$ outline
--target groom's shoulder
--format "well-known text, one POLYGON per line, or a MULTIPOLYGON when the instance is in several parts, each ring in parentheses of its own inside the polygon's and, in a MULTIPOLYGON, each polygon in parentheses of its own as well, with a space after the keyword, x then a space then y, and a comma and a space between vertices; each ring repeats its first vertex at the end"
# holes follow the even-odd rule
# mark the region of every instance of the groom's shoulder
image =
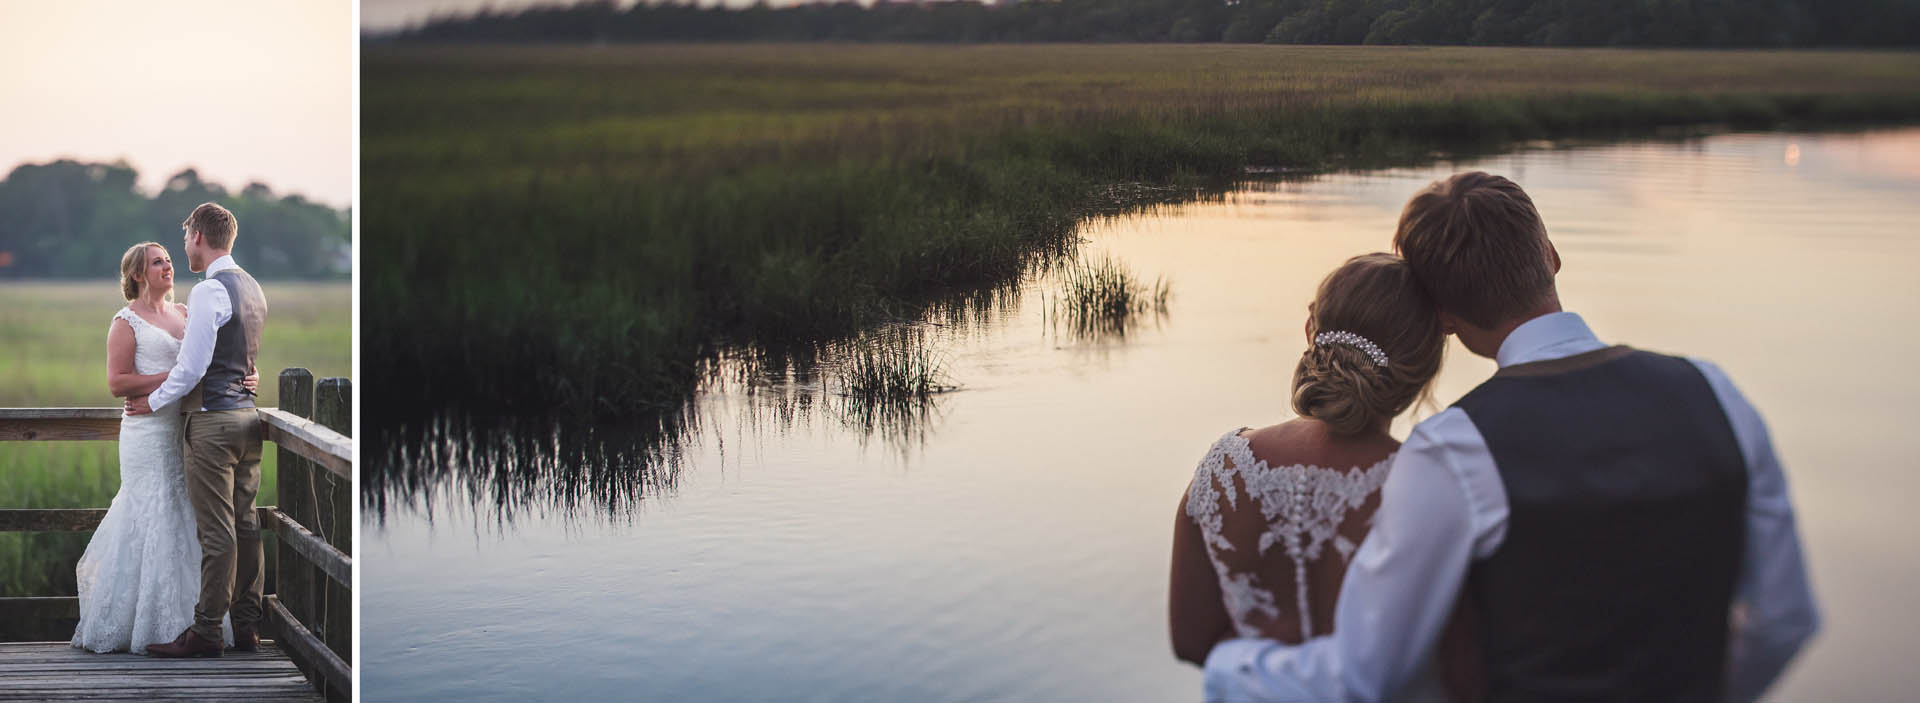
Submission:
POLYGON ((1479 433, 1466 411, 1457 405, 1443 409, 1438 413, 1415 424, 1402 446, 1402 452, 1409 450, 1419 452, 1446 447, 1471 438, 1478 439, 1479 433))
POLYGON ((210 277, 200 281, 196 282, 188 292, 187 301, 189 310, 198 305, 216 304, 220 301, 225 301, 229 296, 226 288, 221 282, 210 277))
POLYGON ((1641 349, 1635 348, 1635 355, 1643 359, 1650 359, 1669 365, 1669 368, 1686 368, 1698 373, 1708 384, 1716 394, 1724 397, 1730 392, 1737 394, 1729 374, 1715 362, 1702 357, 1681 353, 1641 349))
POLYGON ((1698 357, 1687 356, 1682 358, 1696 368, 1725 410, 1732 416, 1745 412, 1757 413, 1735 383, 1730 374, 1713 361, 1698 357))
POLYGON ((1721 366, 1714 362, 1705 358, 1687 355, 1676 355, 1675 358, 1688 362, 1702 374, 1710 379, 1729 379, 1728 375, 1721 366))

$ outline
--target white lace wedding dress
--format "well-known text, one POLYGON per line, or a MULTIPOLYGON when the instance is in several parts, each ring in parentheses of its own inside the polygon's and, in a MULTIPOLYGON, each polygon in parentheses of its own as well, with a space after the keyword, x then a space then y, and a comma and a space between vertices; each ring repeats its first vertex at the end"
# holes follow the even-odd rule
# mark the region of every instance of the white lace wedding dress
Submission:
MULTIPOLYGON (((194 513, 187 495, 183 463, 183 418, 176 405, 158 409, 148 416, 122 416, 119 440, 120 487, 77 566, 80 618, 71 645, 96 652, 127 651, 144 654, 146 645, 170 642, 191 624, 200 586, 201 549, 197 540, 194 513)), ((170 371, 182 342, 123 307, 115 317, 128 321, 135 335, 135 370, 142 375, 170 371)))
POLYGON ((1241 427, 1218 439, 1198 466, 1187 497, 1186 512, 1200 528, 1217 575, 1225 607, 1240 637, 1280 636, 1273 630, 1297 623, 1301 641, 1332 631, 1329 622, 1315 623, 1308 584, 1317 582, 1332 588, 1321 592, 1321 598, 1337 598, 1337 581, 1371 523, 1371 510, 1364 515, 1354 512, 1378 494, 1387 477, 1392 455, 1367 468, 1333 469, 1307 465, 1272 466, 1254 456, 1241 427), (1278 593, 1291 585, 1291 612, 1282 611, 1278 593), (1309 573, 1310 567, 1318 572, 1333 572, 1332 582, 1309 573), (1330 542, 1338 554, 1323 553, 1330 542), (1291 579, 1274 577, 1290 573, 1291 579))

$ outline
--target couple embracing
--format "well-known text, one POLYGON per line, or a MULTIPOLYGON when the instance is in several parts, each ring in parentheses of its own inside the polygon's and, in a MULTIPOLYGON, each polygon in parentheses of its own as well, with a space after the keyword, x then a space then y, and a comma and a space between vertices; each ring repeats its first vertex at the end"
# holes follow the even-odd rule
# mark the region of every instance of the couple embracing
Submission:
POLYGON ((1176 656, 1203 667, 1208 701, 1747 701, 1759 698, 1818 627, 1783 472, 1761 417, 1721 370, 1708 362, 1607 345, 1559 302, 1554 279, 1562 263, 1530 198, 1510 180, 1474 171, 1433 183, 1406 203, 1393 241, 1397 253, 1355 257, 1324 279, 1308 312, 1306 349, 1294 375, 1293 407, 1301 417, 1269 428, 1227 432, 1202 459, 1175 518, 1169 624, 1176 656), (1450 407, 1418 424, 1403 445, 1388 436, 1391 421, 1425 394, 1440 366, 1448 333, 1500 370, 1450 407))
POLYGON ((152 242, 135 244, 121 261, 121 289, 128 304, 113 317, 108 337, 108 386, 115 396, 126 398, 119 439, 121 486, 77 566, 80 618, 71 645, 96 652, 127 651, 163 657, 219 657, 228 648, 251 652, 259 647, 258 627, 263 617, 264 570, 254 500, 258 487, 263 428, 253 406, 258 380, 254 367, 268 306, 259 286, 229 254, 238 231, 234 214, 214 203, 199 205, 182 225, 190 271, 206 273, 206 280, 193 288, 185 305, 172 302, 173 263, 165 247, 152 242))

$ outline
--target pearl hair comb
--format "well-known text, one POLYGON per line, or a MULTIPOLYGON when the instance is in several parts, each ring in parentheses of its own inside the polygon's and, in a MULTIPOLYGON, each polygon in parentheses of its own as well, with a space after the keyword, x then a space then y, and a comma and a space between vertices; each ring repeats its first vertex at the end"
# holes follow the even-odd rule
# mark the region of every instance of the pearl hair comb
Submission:
POLYGON ((1316 346, 1324 346, 1332 344, 1340 344, 1354 347, 1362 351, 1378 366, 1383 367, 1388 365, 1389 359, 1380 348, 1371 341, 1359 335, 1344 331, 1323 331, 1315 335, 1314 341, 1316 346))

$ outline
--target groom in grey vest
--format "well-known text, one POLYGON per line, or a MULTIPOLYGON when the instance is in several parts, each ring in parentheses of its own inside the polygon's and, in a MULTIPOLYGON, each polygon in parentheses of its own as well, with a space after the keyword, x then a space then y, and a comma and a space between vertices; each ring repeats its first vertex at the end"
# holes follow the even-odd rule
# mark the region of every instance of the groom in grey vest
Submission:
POLYGON ((254 651, 259 647, 258 626, 263 617, 263 557, 254 502, 259 485, 263 426, 255 410, 253 394, 241 382, 254 368, 268 303, 255 280, 235 263, 230 252, 238 230, 233 213, 212 202, 199 205, 182 225, 190 270, 207 275, 189 294, 186 334, 175 365, 162 385, 147 397, 128 399, 127 412, 140 415, 184 398, 186 447, 185 472, 189 497, 196 514, 196 532, 202 549, 201 588, 192 626, 171 643, 146 647, 149 654, 164 657, 220 657, 224 651, 221 619, 231 613, 235 651, 254 651))
POLYGON ((1760 416, 1721 370, 1710 363, 1603 344, 1578 315, 1562 311, 1554 281, 1561 261, 1529 196, 1506 178, 1473 172, 1438 181, 1410 199, 1402 214, 1394 244, 1438 304, 1444 325, 1473 353, 1496 360, 1500 371, 1450 408, 1417 425, 1397 455, 1372 529, 1353 559, 1338 599, 1333 633, 1293 647, 1254 638, 1216 644, 1205 664, 1208 701, 1403 701, 1444 697, 1432 668, 1438 639, 1459 605, 1474 627, 1475 680, 1451 685, 1488 701, 1749 701, 1759 698, 1819 627, 1783 473, 1760 416))

